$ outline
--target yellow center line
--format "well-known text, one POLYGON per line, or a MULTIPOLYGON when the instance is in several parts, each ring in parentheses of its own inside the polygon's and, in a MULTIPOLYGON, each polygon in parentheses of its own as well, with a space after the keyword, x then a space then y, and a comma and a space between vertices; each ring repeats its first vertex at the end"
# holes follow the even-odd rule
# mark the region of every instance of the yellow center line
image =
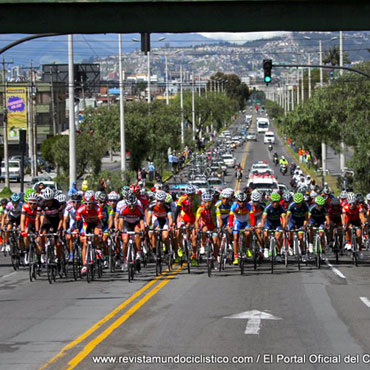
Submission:
POLYGON ((169 272, 170 271, 166 270, 160 275, 156 277, 135 293, 129 298, 122 303, 107 315, 94 325, 84 333, 68 344, 56 355, 41 367, 39 370, 43 370, 45 369, 62 357, 71 349, 83 341, 91 335, 97 330, 105 323, 115 316, 148 289, 169 272))
POLYGON ((133 306, 120 317, 116 320, 98 336, 87 344, 82 351, 79 352, 68 364, 67 370, 72 370, 93 351, 96 346, 98 345, 110 335, 138 310, 141 307, 152 297, 160 291, 175 275, 179 273, 183 266, 181 266, 170 274, 159 284, 155 287, 142 298, 133 306))

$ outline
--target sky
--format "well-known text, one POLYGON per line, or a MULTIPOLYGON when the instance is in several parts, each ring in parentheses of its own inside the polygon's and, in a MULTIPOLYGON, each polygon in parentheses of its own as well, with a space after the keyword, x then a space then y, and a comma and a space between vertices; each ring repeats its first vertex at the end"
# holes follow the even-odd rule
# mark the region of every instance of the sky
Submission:
POLYGON ((289 34, 291 32, 277 32, 265 32, 231 33, 199 33, 205 37, 213 39, 232 42, 241 44, 247 41, 251 41, 261 39, 267 39, 272 38, 277 36, 281 36, 285 34, 289 34))

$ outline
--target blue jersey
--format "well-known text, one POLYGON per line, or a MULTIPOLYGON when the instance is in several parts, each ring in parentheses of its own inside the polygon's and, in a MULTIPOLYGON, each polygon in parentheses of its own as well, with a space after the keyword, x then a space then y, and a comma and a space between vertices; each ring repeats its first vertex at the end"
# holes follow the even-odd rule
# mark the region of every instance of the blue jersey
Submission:
POLYGON ((271 221, 269 222, 275 223, 280 222, 280 220, 281 216, 286 214, 286 212, 283 206, 279 204, 275 209, 272 204, 271 202, 264 210, 263 214, 267 215, 266 220, 271 221))
POLYGON ((303 205, 299 206, 298 207, 297 203, 293 202, 289 205, 288 210, 288 216, 290 216, 290 219, 301 220, 303 220, 308 214, 309 210, 307 205, 305 202, 301 203, 303 205))
POLYGON ((325 217, 327 216, 328 212, 326 208, 324 206, 319 209, 316 203, 315 203, 310 206, 309 211, 310 219, 314 221, 315 223, 320 224, 324 223, 325 221, 325 217))
POLYGON ((222 200, 220 200, 216 202, 215 207, 216 212, 216 216, 221 216, 222 219, 227 219, 229 216, 231 208, 231 204, 230 202, 226 202, 226 204, 224 204, 223 205, 222 200))
POLYGON ((232 217, 236 219, 237 221, 242 222, 246 222, 250 220, 250 213, 254 213, 252 207, 249 203, 245 203, 241 208, 236 201, 232 204, 230 211, 230 218, 232 217))

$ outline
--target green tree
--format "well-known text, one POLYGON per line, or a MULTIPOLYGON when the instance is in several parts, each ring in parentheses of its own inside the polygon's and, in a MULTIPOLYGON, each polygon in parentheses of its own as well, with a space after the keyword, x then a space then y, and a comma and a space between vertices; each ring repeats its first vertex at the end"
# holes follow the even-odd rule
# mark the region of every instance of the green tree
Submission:
MULTIPOLYGON (((329 64, 333 66, 339 66, 340 62, 340 54, 339 47, 338 45, 334 45, 334 46, 325 51, 325 54, 322 60, 324 65, 329 64)), ((343 53, 343 64, 350 64, 349 56, 347 53, 343 53)))

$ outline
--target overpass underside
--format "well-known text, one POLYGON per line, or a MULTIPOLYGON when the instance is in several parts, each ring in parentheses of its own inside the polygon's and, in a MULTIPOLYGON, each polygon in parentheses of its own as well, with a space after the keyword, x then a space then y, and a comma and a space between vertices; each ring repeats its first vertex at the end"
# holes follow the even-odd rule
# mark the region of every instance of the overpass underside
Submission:
POLYGON ((224 1, 185 1, 176 0, 154 1, 112 0, 101 1, 85 0, 74 1, 70 0, 59 1, 51 0, 0 0, 0 33, 132 33, 141 32, 160 33, 164 32, 173 33, 198 32, 245 32, 285 30, 290 31, 301 31, 368 30, 370 25, 370 1, 348 0, 328 0, 324 1, 306 0, 292 0, 288 1, 268 0, 240 1, 236 0, 224 1))

